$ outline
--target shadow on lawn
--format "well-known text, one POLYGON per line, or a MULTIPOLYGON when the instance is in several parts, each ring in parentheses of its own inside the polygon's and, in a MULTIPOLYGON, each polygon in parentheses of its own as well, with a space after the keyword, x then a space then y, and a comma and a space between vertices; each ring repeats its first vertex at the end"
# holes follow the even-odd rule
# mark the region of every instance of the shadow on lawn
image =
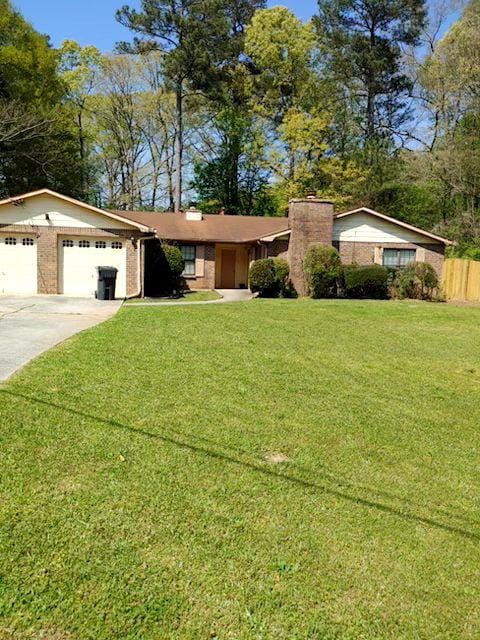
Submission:
MULTIPOLYGON (((396 517, 400 519, 433 527, 458 535, 476 542, 480 541, 480 535, 462 528, 458 526, 444 523, 429 517, 413 513, 407 513, 395 507, 371 499, 353 495, 341 490, 332 488, 320 483, 284 473, 280 473, 268 467, 266 463, 256 463, 236 458, 231 455, 177 439, 169 435, 153 433, 127 425, 115 420, 105 418, 29 396, 0 389, 0 393, 34 403, 43 405, 81 417, 99 422, 112 427, 154 440, 159 440, 199 454, 224 461, 262 474, 280 481, 296 484, 305 488, 318 490, 330 495, 370 509, 374 509, 396 517)), ((338 484, 368 491, 367 487, 337 480, 333 474, 327 472, 327 477, 338 484)), ((198 440, 202 440, 217 447, 231 448, 226 445, 221 445, 203 437, 192 436, 198 440)), ((395 499, 401 499, 385 492, 377 491, 377 493, 395 499)), ((251 455, 248 451, 238 449, 244 454, 251 455)), ((444 514, 450 517, 456 518, 449 514, 444 514)))

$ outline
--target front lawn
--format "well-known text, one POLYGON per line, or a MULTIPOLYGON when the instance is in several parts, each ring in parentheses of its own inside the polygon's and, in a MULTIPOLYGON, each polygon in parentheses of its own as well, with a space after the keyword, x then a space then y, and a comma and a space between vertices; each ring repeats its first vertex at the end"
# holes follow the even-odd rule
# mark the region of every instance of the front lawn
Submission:
POLYGON ((255 300, 247 303, 164 308, 124 307, 114 319, 71 340, 42 357, 0 389, 0 640, 313 639, 460 639, 480 636, 480 309, 393 302, 255 300))

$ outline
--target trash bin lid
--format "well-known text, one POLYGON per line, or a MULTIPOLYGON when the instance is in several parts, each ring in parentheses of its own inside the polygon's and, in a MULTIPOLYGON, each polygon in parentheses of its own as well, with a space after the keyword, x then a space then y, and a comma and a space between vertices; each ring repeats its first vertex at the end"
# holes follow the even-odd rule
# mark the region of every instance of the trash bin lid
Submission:
POLYGON ((97 266, 96 268, 99 277, 114 277, 118 274, 118 269, 114 267, 104 266, 97 266))

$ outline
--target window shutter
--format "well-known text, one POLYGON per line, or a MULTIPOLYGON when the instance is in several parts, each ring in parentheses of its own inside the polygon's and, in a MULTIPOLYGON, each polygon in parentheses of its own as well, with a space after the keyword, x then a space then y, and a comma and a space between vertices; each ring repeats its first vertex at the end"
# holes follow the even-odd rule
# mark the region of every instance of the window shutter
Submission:
POLYGON ((384 248, 376 246, 374 250, 374 263, 380 265, 382 265, 383 259, 383 249, 384 248))
POLYGON ((416 252, 416 261, 419 262, 425 262, 426 258, 426 252, 425 248, 421 247, 419 247, 416 252))
POLYGON ((196 277, 204 277, 205 273, 205 245, 197 245, 196 250, 196 256, 195 273, 196 277))

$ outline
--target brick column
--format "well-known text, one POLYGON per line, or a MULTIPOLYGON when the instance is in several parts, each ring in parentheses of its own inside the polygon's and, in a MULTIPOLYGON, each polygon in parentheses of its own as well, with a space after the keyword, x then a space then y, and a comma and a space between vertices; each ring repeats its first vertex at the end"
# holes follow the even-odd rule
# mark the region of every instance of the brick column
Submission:
POLYGON ((37 239, 37 270, 38 294, 58 294, 59 290, 58 283, 58 233, 50 229, 46 229, 41 231, 37 239))
POLYGON ((140 241, 137 239, 128 238, 126 241, 126 296, 132 296, 139 293, 138 272, 138 253, 140 250, 140 241))
POLYGON ((331 246, 333 238, 333 217, 334 209, 332 203, 311 197, 290 201, 289 217, 291 232, 288 255, 288 259, 290 266, 290 276, 293 284, 299 295, 306 295, 306 285, 303 270, 303 261, 307 248, 314 243, 319 243, 331 246))

